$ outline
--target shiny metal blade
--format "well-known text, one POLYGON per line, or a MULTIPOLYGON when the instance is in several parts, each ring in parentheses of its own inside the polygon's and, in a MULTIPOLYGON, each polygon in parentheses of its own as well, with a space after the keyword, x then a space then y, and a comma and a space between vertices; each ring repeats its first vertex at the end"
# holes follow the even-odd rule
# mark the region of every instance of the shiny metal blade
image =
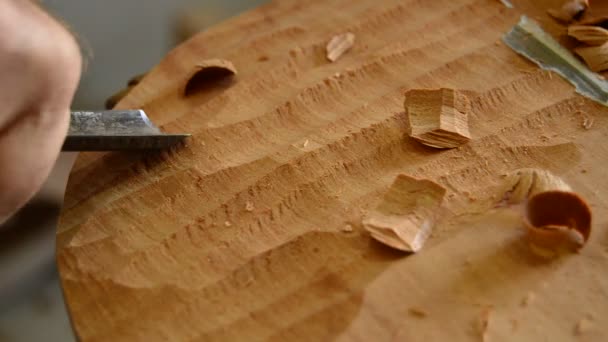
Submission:
POLYGON ((143 110, 114 110, 110 111, 88 112, 79 111, 71 113, 71 119, 68 134, 61 151, 99 151, 132 150, 162 149, 172 146, 190 136, 189 134, 164 134, 151 122, 143 110))

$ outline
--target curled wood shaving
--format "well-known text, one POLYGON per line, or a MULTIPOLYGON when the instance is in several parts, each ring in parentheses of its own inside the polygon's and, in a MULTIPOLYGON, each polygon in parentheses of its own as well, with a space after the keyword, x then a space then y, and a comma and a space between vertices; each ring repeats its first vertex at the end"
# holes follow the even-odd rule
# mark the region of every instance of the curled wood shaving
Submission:
POLYGON ((569 0, 562 5, 560 9, 552 9, 548 10, 548 14, 557 20, 563 22, 568 23, 574 20, 580 19, 589 7, 589 0, 569 0))
POLYGON ((587 44, 596 46, 601 45, 608 42, 608 30, 599 26, 581 25, 572 25, 568 27, 568 35, 578 40, 587 44))
POLYGON ((405 94, 404 106, 409 119, 410 131, 411 137, 428 146, 438 148, 454 148, 467 143, 471 140, 468 124, 468 113, 470 109, 470 103, 466 95, 459 91, 451 89, 444 88, 440 89, 416 89, 408 90, 405 94))
POLYGON ((438 212, 446 192, 445 188, 429 180, 420 180, 404 175, 399 175, 389 189, 380 205, 374 210, 368 213, 363 221, 363 225, 373 238, 395 249, 410 252, 419 252, 430 235, 438 212))
POLYGON ((198 63, 188 77, 183 90, 184 96, 189 96, 205 89, 206 87, 218 85, 225 81, 231 81, 232 77, 236 75, 237 71, 233 63, 227 60, 219 59, 210 59, 198 63))
POLYGON ((608 69, 608 43, 598 46, 592 46, 580 47, 575 49, 575 53, 582 57, 585 62, 591 70, 596 72, 603 71, 608 69))
POLYGON ((559 246, 569 242, 575 242, 580 248, 588 241, 591 231, 591 225, 592 217, 590 208, 582 198, 573 192, 557 191, 558 190, 539 193, 530 198, 525 208, 524 221, 530 230, 530 236, 535 244, 540 247, 546 247, 559 246), (573 231, 577 233, 578 237, 570 233, 573 231))
POLYGON ((334 62, 338 60, 344 53, 351 49, 355 42, 355 34, 349 32, 334 36, 328 43, 326 47, 326 56, 329 61, 334 62))
POLYGON ((528 230, 528 237, 531 241, 531 247, 536 254, 549 257, 555 255, 555 251, 565 247, 574 246, 578 249, 586 243, 590 235, 591 229, 591 211, 587 204, 580 196, 573 192, 570 186, 560 178, 545 170, 537 169, 520 169, 511 173, 505 178, 504 185, 501 189, 502 199, 501 204, 524 204, 523 220, 528 230))
POLYGON ((505 179, 502 187, 500 191, 501 204, 518 204, 537 194, 545 191, 554 190, 571 191, 570 186, 560 178, 554 175, 550 172, 542 169, 525 168, 516 170, 508 174, 505 179))

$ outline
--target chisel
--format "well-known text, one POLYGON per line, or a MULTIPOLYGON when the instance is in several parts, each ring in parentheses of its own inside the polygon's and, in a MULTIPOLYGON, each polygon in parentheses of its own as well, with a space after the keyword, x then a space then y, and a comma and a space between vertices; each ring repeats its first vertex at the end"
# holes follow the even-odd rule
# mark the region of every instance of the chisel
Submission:
POLYGON ((61 151, 105 151, 128 150, 151 150, 167 148, 180 142, 191 135, 189 134, 165 134, 151 122, 143 110, 112 110, 108 111, 77 111, 71 112, 70 124, 67 137, 61 151))

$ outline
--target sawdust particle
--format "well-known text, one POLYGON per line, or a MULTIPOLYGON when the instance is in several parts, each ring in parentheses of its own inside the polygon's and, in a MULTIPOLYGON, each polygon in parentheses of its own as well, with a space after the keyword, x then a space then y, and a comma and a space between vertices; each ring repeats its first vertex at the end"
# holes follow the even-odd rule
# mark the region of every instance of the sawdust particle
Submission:
POLYGON ((343 226, 341 230, 343 231, 341 232, 345 232, 348 233, 353 232, 353 228, 352 225, 348 224, 347 224, 343 226))
POLYGON ((486 307, 486 308, 482 310, 481 314, 477 323, 478 330, 480 334, 482 341, 484 342, 488 341, 488 330, 490 323, 491 316, 493 311, 493 307, 486 307))
POLYGON ((522 307, 526 307, 531 304, 531 303, 535 298, 535 294, 532 292, 528 292, 524 298, 522 300, 521 305, 522 307))
POLYGON ((464 265, 468 267, 472 266, 473 264, 471 257, 467 257, 464 262, 464 265))
POLYGON ((585 130, 589 130, 593 127, 594 123, 594 119, 591 117, 586 117, 588 116, 584 117, 582 122, 582 126, 585 130))
POLYGON ((304 147, 302 148, 306 148, 308 146, 309 142, 308 138, 307 140, 305 140, 302 146, 304 147))
POLYGON ((510 320, 512 330, 515 331, 518 329, 518 321, 514 318, 510 320))
POLYGON ((246 202, 245 210, 249 212, 250 212, 254 211, 255 207, 253 203, 249 201, 246 202))
POLYGON ((583 318, 575 325, 574 332, 575 336, 580 336, 584 334, 590 330, 592 328, 593 324, 588 318, 583 318))
POLYGON ((417 318, 421 318, 419 319, 425 318, 429 315, 428 314, 425 310, 418 307, 413 307, 408 310, 409 314, 417 318))
POLYGON ((232 225, 233 224, 229 221, 225 221, 224 224, 226 227, 231 227, 232 225))

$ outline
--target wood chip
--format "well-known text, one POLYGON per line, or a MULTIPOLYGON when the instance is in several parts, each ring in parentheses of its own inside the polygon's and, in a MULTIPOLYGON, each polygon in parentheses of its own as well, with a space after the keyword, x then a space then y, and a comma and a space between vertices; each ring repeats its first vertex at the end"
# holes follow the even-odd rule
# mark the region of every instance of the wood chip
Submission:
POLYGON ((553 190, 570 191, 571 189, 569 185, 559 177, 546 170, 529 168, 525 168, 516 170, 508 174, 503 182, 503 185, 499 191, 499 196, 500 200, 499 205, 509 205, 518 204, 539 193, 546 191, 553 190))
POLYGON ((439 209, 443 201, 446 191, 443 187, 429 180, 420 180, 404 175, 399 175, 389 189, 380 205, 374 210, 369 212, 363 222, 364 228, 371 233, 372 237, 382 243, 399 250, 410 252, 419 252, 430 235, 439 209))
POLYGON ((443 88, 441 89, 414 89, 406 92, 404 106, 409 119, 410 129, 410 136, 425 145, 437 148, 455 148, 467 143, 471 140, 468 124, 468 113, 470 109, 470 103, 466 95, 456 90, 443 88))
POLYGON ((574 51, 578 55, 585 61, 590 70, 597 72, 608 70, 608 43, 598 46, 588 46, 576 48, 574 51))
POLYGON ((355 34, 349 32, 334 36, 329 42, 326 47, 326 56, 329 61, 334 62, 338 60, 342 55, 352 48, 355 42, 355 34))
POLYGON ((589 7, 589 0, 569 0, 564 3, 559 9, 552 9, 548 10, 548 14, 557 20, 561 22, 568 23, 581 18, 589 7))
POLYGON ((589 45, 597 46, 602 45, 608 41, 608 30, 599 26, 583 25, 572 25, 568 27, 568 35, 576 39, 589 45))
POLYGON ((225 221, 224 224, 226 227, 231 227, 232 225, 233 224, 229 221, 225 221))
POLYGON ((246 202, 245 210, 249 212, 250 212, 254 211, 255 207, 253 203, 249 201, 246 202))
POLYGON ((237 71, 233 63, 227 60, 219 59, 209 59, 196 64, 193 71, 189 74, 183 90, 184 96, 190 96, 196 93, 203 91, 207 88, 229 83, 237 73, 237 71))

